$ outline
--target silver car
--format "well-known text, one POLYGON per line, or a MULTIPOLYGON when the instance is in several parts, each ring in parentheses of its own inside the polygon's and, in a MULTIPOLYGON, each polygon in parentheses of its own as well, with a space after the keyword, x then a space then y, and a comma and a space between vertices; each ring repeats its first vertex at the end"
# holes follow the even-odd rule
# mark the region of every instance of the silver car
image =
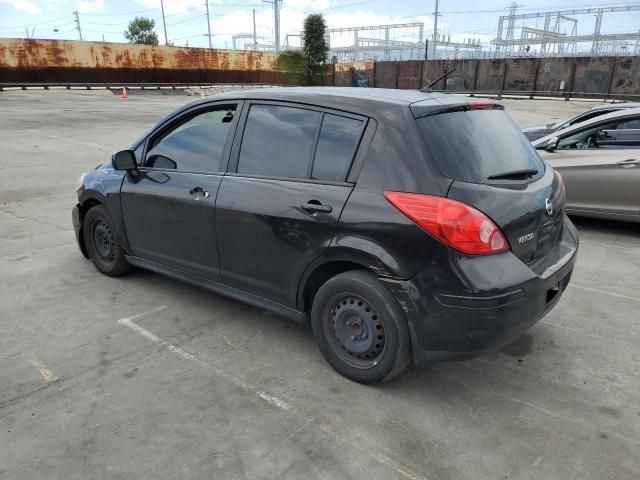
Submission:
POLYGON ((640 107, 607 114, 553 133, 532 142, 533 146, 538 149, 542 158, 561 174, 564 180, 567 194, 566 205, 567 213, 575 215, 640 222, 640 107))
POLYGON ((527 127, 522 129, 528 139, 533 142, 533 141, 561 130, 596 117, 621 110, 633 108, 640 108, 640 103, 619 103, 613 104, 598 105, 569 118, 543 125, 527 127))

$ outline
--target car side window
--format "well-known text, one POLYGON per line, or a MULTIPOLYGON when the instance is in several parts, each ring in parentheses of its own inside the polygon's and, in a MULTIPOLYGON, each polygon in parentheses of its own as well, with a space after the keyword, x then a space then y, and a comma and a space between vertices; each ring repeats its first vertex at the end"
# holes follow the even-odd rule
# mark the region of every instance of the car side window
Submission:
POLYGON ((635 119, 637 120, 632 120, 618 126, 618 129, 626 129, 624 130, 631 129, 640 129, 640 119, 635 119))
POLYGON ((626 138, 621 135, 624 133, 621 129, 633 122, 639 121, 635 119, 608 123, 608 124, 593 125, 575 132, 568 136, 561 138, 558 145, 558 149, 577 148, 577 149, 612 148, 624 148, 638 145, 638 140, 634 138, 626 138))
POLYGON ((320 123, 321 112, 294 107, 271 105, 252 105, 248 114, 241 145, 238 163, 238 173, 290 178, 308 178, 308 171, 311 160, 317 130, 320 123))
POLYGON ((147 153, 144 164, 145 167, 202 173, 220 172, 223 168, 222 162, 224 149, 234 116, 236 107, 237 106, 229 105, 197 114, 155 139, 147 153))
POLYGON ((365 123, 361 120, 330 114, 324 114, 311 174, 312 179, 335 181, 344 181, 361 138, 365 123))

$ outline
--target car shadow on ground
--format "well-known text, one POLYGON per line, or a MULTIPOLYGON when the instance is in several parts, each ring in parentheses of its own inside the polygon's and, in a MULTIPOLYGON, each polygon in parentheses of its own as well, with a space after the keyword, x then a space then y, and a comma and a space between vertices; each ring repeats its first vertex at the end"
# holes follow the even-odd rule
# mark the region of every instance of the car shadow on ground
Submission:
POLYGON ((628 235, 636 237, 640 237, 640 223, 625 222, 621 221, 600 219, 593 218, 570 216, 571 220, 580 232, 592 232, 599 233, 606 232, 607 234, 620 235, 628 235))

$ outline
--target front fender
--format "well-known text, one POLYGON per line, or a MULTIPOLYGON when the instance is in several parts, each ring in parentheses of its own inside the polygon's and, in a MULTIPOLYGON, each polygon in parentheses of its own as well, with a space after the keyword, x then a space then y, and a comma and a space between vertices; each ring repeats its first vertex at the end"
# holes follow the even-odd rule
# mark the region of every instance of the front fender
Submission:
POLYGON ((84 220, 84 216, 91 207, 97 204, 101 204, 106 209, 114 224, 113 225, 118 243, 126 252, 130 252, 127 236, 122 213, 120 198, 120 190, 125 177, 125 173, 108 168, 102 168, 89 172, 85 175, 82 186, 78 193, 81 220, 84 220))

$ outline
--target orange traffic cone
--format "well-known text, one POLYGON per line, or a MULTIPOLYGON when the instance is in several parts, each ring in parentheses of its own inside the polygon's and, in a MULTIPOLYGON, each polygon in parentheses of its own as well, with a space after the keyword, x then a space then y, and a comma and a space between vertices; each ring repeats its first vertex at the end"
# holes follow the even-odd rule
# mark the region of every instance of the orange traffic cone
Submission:
POLYGON ((124 99, 128 99, 128 95, 126 87, 123 87, 122 92, 120 97, 124 99))

